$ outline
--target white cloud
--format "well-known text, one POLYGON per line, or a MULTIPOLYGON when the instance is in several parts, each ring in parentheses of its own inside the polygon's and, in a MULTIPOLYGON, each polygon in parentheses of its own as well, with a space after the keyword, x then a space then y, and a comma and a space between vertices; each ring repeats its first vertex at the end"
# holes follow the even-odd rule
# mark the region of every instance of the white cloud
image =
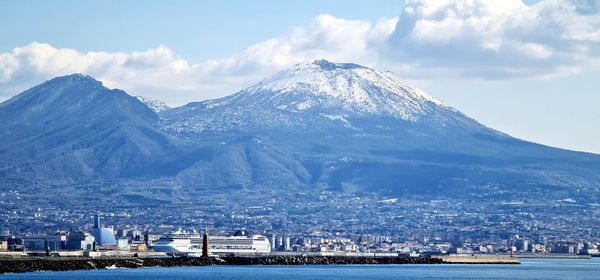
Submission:
POLYGON ((328 15, 317 16, 308 24, 294 29, 284 36, 273 38, 248 47, 244 52, 230 57, 194 63, 180 57, 166 46, 135 52, 80 52, 74 49, 58 48, 42 43, 34 43, 0 54, 0 99, 5 99, 37 83, 55 76, 78 72, 92 75, 110 87, 121 88, 135 95, 142 95, 164 100, 172 105, 226 95, 241 89, 276 71, 299 62, 325 58, 333 61, 353 62, 395 71, 401 76, 411 79, 448 77, 490 79, 545 77, 575 73, 590 66, 598 67, 600 54, 600 0, 545 0, 529 7, 518 0, 407 0, 401 15, 392 19, 383 18, 376 22, 343 19, 328 15))
POLYGON ((388 42, 388 56, 397 61, 408 61, 417 75, 430 75, 436 71, 461 77, 470 77, 488 79, 543 77, 568 74, 581 70, 592 65, 598 66, 600 54, 600 1, 544 0, 530 7, 517 0, 448 0, 444 1, 408 0, 395 30, 388 42))

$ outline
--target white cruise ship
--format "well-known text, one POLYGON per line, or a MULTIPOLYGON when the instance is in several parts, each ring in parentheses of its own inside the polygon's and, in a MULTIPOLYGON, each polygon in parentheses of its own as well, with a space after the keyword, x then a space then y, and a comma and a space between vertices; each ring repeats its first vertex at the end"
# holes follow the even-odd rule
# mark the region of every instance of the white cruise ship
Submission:
MULTIPOLYGON (((243 232, 238 232, 232 236, 209 236, 209 250, 211 254, 226 255, 226 254, 245 255, 267 254, 271 252, 271 248, 269 240, 265 236, 257 235, 250 237, 244 235, 243 232)), ((163 236, 150 246, 154 251, 161 252, 171 253, 179 255, 198 254, 202 253, 203 242, 202 235, 179 232, 175 232, 163 236)))

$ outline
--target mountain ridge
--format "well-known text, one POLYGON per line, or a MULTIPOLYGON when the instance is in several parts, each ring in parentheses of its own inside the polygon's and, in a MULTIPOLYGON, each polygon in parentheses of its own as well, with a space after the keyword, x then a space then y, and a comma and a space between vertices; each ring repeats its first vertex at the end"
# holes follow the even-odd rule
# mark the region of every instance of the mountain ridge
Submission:
POLYGON ((322 188, 346 192, 379 192, 398 195, 443 193, 454 195, 490 187, 489 195, 501 195, 503 190, 519 189, 527 193, 549 188, 567 192, 578 190, 600 193, 600 156, 549 147, 521 140, 484 126, 453 108, 402 81, 395 75, 355 64, 319 61, 304 63, 274 74, 256 84, 227 97, 189 104, 156 112, 150 106, 120 90, 110 90, 89 76, 71 75, 50 80, 0 104, 0 125, 5 137, 0 142, 0 175, 8 178, 48 180, 52 178, 92 178, 126 181, 160 180, 175 189, 168 192, 181 197, 182 193, 173 191, 180 188, 213 192, 267 188, 282 191, 322 188))

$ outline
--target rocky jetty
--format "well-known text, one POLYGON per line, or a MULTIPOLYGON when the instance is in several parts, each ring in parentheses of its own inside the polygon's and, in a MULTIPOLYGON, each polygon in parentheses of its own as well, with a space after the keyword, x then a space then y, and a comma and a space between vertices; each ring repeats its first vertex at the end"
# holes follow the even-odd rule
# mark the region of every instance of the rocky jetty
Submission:
POLYGON ((517 257, 505 255, 482 255, 460 254, 454 254, 452 255, 448 255, 432 256, 432 258, 439 259, 444 263, 459 264, 520 264, 520 263, 517 257))
POLYGON ((245 257, 230 257, 223 259, 227 264, 234 265, 335 265, 358 264, 438 264, 444 262, 440 259, 422 257, 357 257, 335 256, 269 256, 267 257, 259 257, 255 258, 245 257))
POLYGON ((58 271, 81 270, 117 268, 163 267, 186 266, 199 266, 219 264, 223 262, 217 259, 207 258, 50 258, 40 257, 38 258, 30 258, 0 259, 0 274, 5 273, 31 272, 38 271, 58 271))
POLYGON ((222 258, 202 258, 156 257, 152 258, 118 257, 89 258, 79 257, 30 257, 0 258, 0 274, 41 271, 62 271, 119 268, 164 267, 189 266, 224 265, 340 265, 363 264, 438 264, 451 263, 490 264, 494 263, 498 264, 519 263, 516 258, 506 258, 500 259, 496 257, 476 258, 464 256, 450 258, 436 257, 384 257, 330 256, 306 256, 298 255, 295 256, 226 257, 222 258))

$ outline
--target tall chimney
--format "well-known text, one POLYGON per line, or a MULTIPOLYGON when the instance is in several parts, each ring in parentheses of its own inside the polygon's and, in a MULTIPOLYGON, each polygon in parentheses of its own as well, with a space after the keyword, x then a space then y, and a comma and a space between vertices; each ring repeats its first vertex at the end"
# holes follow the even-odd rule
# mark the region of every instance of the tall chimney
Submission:
POLYGON ((209 255, 209 243, 207 230, 205 229, 204 231, 203 240, 202 257, 206 257, 206 259, 209 255))

